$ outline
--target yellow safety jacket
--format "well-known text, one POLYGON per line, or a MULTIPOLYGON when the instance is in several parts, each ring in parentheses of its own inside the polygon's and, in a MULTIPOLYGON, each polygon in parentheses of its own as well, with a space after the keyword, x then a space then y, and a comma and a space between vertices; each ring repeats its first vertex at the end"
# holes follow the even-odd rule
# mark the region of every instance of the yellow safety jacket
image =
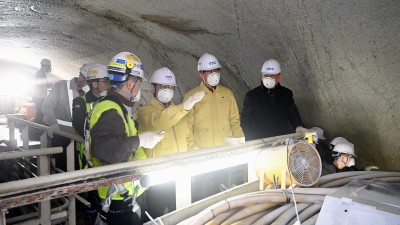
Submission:
POLYGON ((218 85, 215 91, 211 92, 202 82, 199 86, 191 90, 185 94, 184 101, 188 99, 192 95, 200 91, 204 91, 205 95, 202 101, 195 104, 186 117, 188 123, 189 131, 192 135, 188 135, 188 141, 189 149, 205 148, 210 147, 220 146, 225 144, 225 137, 231 136, 236 137, 244 137, 243 131, 240 125, 240 118, 237 103, 232 91, 225 87, 218 85))
MULTIPOLYGON (((132 118, 128 116, 126 120, 122 110, 120 106, 116 103, 112 101, 108 100, 104 100, 98 103, 97 103, 90 116, 89 123, 90 128, 94 127, 97 122, 101 116, 103 112, 113 109, 117 110, 123 121, 125 126, 125 132, 127 137, 132 136, 137 136, 137 131, 134 122, 132 118)), ((135 156, 132 156, 130 160, 138 160, 147 158, 143 150, 140 146, 135 152, 135 156)), ((103 187, 98 189, 98 193, 100 198, 104 199, 108 197, 107 194, 110 187, 103 187)), ((131 182, 127 182, 123 184, 130 196, 133 196, 135 187, 131 182)), ((102 166, 102 162, 98 159, 93 157, 92 153, 90 151, 90 156, 92 160, 94 167, 102 166)), ((123 200, 124 198, 118 193, 112 197, 112 200, 123 200)), ((146 188, 140 187, 138 193, 139 197, 145 190, 146 188)))
POLYGON ((147 157, 153 157, 177 153, 180 152, 186 152, 188 148, 187 143, 188 130, 187 123, 185 116, 189 113, 183 108, 183 104, 175 105, 172 102, 170 106, 165 108, 154 96, 152 99, 145 105, 139 108, 138 115, 139 129, 139 133, 148 131, 155 132, 165 131, 163 139, 152 149, 145 149, 147 157))

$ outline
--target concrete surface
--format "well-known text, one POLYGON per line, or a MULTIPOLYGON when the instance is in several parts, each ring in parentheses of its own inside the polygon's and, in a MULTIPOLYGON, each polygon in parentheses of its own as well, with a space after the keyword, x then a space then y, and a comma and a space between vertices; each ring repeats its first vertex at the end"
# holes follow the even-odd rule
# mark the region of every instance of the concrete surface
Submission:
MULTIPOLYGON (((400 48, 400 1, 392 0, 366 1, 354 0, 343 1, 287 0, 274 1, 202 0, 165 1, 159 0, 81 0, 77 1, 45 0, 32 1, 26 0, 0 0, 0 61, 9 63, 18 67, 37 67, 42 57, 53 59, 53 79, 69 78, 78 74, 79 67, 86 62, 108 63, 112 56, 121 51, 131 51, 142 59, 148 78, 155 69, 164 66, 170 67, 177 76, 179 88, 175 101, 180 102, 183 94, 200 83, 196 70, 197 59, 206 52, 216 55, 223 65, 222 83, 234 90, 240 109, 246 92, 260 84, 258 77, 263 61, 274 57, 282 63, 282 84, 292 89, 302 117, 307 127, 318 126, 324 129, 329 140, 337 136, 343 136, 355 144, 357 156, 356 163, 360 166, 375 164, 384 170, 400 171, 400 149, 398 141, 400 137, 400 80, 399 76, 400 48)), ((150 86, 146 84, 143 101, 149 100, 150 86)))

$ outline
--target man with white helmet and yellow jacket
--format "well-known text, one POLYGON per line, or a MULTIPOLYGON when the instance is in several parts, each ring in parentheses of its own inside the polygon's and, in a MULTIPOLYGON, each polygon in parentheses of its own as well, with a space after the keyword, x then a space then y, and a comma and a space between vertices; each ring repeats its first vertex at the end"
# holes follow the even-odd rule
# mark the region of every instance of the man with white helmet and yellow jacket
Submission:
MULTIPOLYGON (((151 131, 156 132, 161 130, 165 132, 164 137, 154 148, 146 149, 146 155, 149 157, 154 157, 182 152, 186 152, 188 148, 186 137, 189 133, 186 119, 185 117, 192 108, 197 102, 201 101, 204 96, 204 91, 200 91, 192 95, 183 104, 175 105, 172 101, 177 83, 174 73, 165 66, 155 71, 152 76, 150 83, 152 83, 154 88, 154 95, 148 103, 140 108, 138 112, 139 132, 151 131)), ((159 217, 163 215, 167 207, 169 212, 176 210, 175 189, 175 184, 173 181, 168 183, 152 186, 147 192, 147 204, 149 213, 153 217, 159 217)))
MULTIPOLYGON (((200 85, 186 93, 184 101, 188 99, 195 93, 200 91, 204 91, 205 95, 201 102, 197 104, 192 108, 187 116, 188 125, 190 134, 188 138, 189 149, 193 149, 206 148, 220 146, 227 144, 227 142, 235 144, 244 143, 245 139, 243 131, 240 125, 240 121, 239 112, 236 100, 233 93, 230 89, 225 87, 220 84, 221 69, 221 65, 217 58, 211 54, 205 53, 200 57, 197 68, 198 74, 201 79, 200 85)), ((222 186, 228 187, 233 184, 237 185, 243 182, 243 177, 240 178, 240 181, 234 182, 228 180, 231 168, 225 170, 209 174, 204 174, 194 178, 194 184, 192 187, 192 201, 196 201, 217 193, 221 191, 222 186), (206 185, 211 179, 213 182, 207 186, 206 185)))

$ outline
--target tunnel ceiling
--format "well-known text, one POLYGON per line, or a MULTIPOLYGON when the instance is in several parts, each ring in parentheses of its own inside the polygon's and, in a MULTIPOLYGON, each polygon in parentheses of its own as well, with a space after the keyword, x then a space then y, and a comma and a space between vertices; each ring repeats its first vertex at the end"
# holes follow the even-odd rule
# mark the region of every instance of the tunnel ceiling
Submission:
MULTIPOLYGON (((234 0, 204 1, 188 0, 180 1, 144 0, 136 1, 128 0, 108 1, 96 0, 64 1, 58 0, 46 1, 0 0, 0 61, 20 65, 38 66, 41 57, 47 57, 53 60, 53 75, 63 78, 70 78, 78 74, 79 67, 86 62, 106 63, 115 54, 122 51, 131 51, 142 59, 148 78, 156 68, 167 66, 173 70, 177 77, 179 88, 175 101, 179 103, 183 94, 200 83, 196 70, 197 60, 205 51, 218 57, 223 66, 222 83, 233 90, 240 109, 246 92, 260 84, 259 75, 262 63, 269 58, 275 58, 281 62, 283 70, 281 84, 293 90, 296 103, 307 127, 318 126, 324 129, 329 140, 337 136, 342 136, 355 143, 358 167, 374 164, 385 170, 400 170, 400 149, 398 141, 400 137, 400 80, 399 76, 400 62, 400 1, 393 0, 369 1, 350 0, 346 1, 285 0, 243 1, 234 0)), ((145 91, 143 102, 149 99, 150 91, 145 91)), ((148 84, 145 89, 151 89, 148 84)))

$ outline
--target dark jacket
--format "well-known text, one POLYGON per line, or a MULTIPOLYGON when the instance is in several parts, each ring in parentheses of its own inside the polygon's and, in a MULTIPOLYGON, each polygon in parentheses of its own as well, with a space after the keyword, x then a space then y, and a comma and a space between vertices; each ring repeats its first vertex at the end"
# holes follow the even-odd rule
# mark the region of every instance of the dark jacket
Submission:
MULTIPOLYGON (((108 164, 124 162, 128 161, 132 155, 138 148, 140 143, 138 136, 133 136, 127 137, 124 123, 121 117, 118 113, 116 109, 111 109, 102 113, 101 117, 99 118, 97 122, 91 130, 92 150, 93 157, 101 160, 103 164, 108 164)), ((122 108, 125 118, 129 115, 123 104, 127 105, 132 104, 117 93, 110 89, 107 96, 100 101, 110 100, 118 104, 122 108)), ((95 108, 100 105, 98 103, 95 108)))
MULTIPOLYGON (((72 118, 72 122, 73 126, 78 133, 83 137, 84 137, 84 129, 85 121, 87 117, 87 113, 86 104, 87 103, 93 103, 97 101, 98 99, 96 96, 95 97, 91 91, 85 94, 86 103, 85 100, 81 97, 78 97, 73 100, 72 118)), ((89 129, 88 124, 88 120, 85 128, 89 129)))
POLYGON ((294 133, 296 127, 303 125, 299 112, 294 102, 293 95, 291 90, 282 86, 278 83, 274 89, 269 90, 262 84, 258 87, 246 93, 241 114, 241 125, 245 134, 246 140, 250 140, 275 136, 292 133, 294 133))

